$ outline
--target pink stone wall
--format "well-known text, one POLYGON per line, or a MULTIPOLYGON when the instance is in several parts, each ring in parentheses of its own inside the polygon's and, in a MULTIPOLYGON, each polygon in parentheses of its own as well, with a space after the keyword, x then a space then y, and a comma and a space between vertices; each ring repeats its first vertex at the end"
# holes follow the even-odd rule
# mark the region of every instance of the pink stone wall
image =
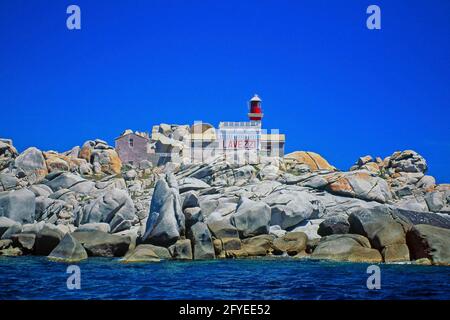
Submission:
POLYGON ((138 165, 140 161, 145 160, 149 160, 150 156, 148 152, 148 140, 142 137, 135 134, 129 134, 118 138, 115 142, 115 147, 118 154, 120 158, 123 163, 131 163, 134 165, 138 165), (130 139, 133 139, 133 146, 130 145, 130 139))

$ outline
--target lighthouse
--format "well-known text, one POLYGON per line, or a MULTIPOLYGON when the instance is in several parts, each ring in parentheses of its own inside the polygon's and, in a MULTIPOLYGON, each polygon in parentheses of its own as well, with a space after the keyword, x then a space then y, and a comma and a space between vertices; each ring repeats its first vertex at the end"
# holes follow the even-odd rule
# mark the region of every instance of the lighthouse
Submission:
POLYGON ((261 121, 263 117, 263 115, 261 105, 261 100, 256 93, 253 98, 250 101, 250 110, 248 114, 248 116, 251 121, 261 121))
POLYGON ((134 133, 130 130, 125 131, 121 136, 116 139, 116 150, 123 163, 135 164, 144 160, 150 161, 156 167, 170 162, 182 164, 195 163, 209 163, 221 157, 231 164, 260 164, 262 160, 268 157, 284 158, 285 135, 279 133, 278 129, 269 130, 262 128, 263 113, 261 104, 262 100, 255 94, 248 102, 248 121, 221 121, 217 129, 211 124, 196 122, 191 126, 181 125, 171 125, 169 129, 163 124, 154 126, 151 134, 134 133), (171 136, 176 132, 182 134, 183 139, 179 141, 171 136))

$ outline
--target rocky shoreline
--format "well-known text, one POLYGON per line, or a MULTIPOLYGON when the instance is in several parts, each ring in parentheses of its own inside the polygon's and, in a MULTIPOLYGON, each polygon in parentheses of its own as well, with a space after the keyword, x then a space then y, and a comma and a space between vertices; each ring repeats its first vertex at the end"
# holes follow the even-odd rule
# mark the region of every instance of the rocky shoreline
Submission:
POLYGON ((428 265, 450 265, 450 184, 436 184, 435 179, 426 174, 427 164, 423 157, 411 150, 396 152, 385 158, 362 157, 347 171, 339 171, 317 153, 298 151, 281 158, 264 158, 259 165, 232 165, 220 157, 203 164, 168 164, 154 168, 149 161, 143 161, 135 166, 122 164, 114 148, 101 140, 89 141, 64 153, 42 151, 32 147, 19 154, 10 140, 0 139, 0 255, 7 256, 35 255, 48 257, 51 261, 76 262, 92 257, 119 257, 121 263, 156 262, 163 260, 202 260, 228 258, 277 257, 375 263, 405 262, 428 265))

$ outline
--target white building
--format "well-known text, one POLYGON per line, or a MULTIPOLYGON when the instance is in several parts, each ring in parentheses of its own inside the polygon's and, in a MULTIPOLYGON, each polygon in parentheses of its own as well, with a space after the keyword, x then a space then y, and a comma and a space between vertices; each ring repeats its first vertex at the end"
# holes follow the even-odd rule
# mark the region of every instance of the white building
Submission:
POLYGON ((262 156, 277 157, 284 157, 284 152, 285 138, 284 134, 280 134, 278 129, 274 129, 269 132, 262 128, 262 116, 261 101, 256 94, 250 101, 250 109, 248 115, 250 120, 245 122, 220 122, 219 127, 217 129, 206 123, 197 122, 191 127, 190 134, 186 142, 186 146, 183 150, 183 158, 188 158, 195 162, 204 162, 213 157, 224 155, 228 161, 233 162, 254 164, 259 163, 262 156))

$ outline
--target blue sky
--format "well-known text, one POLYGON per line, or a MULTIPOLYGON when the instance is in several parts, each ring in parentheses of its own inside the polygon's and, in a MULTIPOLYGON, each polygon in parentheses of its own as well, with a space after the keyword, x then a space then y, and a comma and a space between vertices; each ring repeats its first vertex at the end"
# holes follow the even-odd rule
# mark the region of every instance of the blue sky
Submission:
POLYGON ((143 131, 159 123, 189 123, 199 120, 216 124, 221 120, 246 121, 247 101, 256 92, 262 97, 265 116, 265 128, 279 128, 287 137, 287 151, 306 150, 318 152, 340 169, 348 169, 358 157, 366 154, 388 156, 397 150, 414 149, 426 157, 432 175, 440 182, 450 182, 450 89, 450 0, 410 1, 264 0, 190 0, 68 1, 0 0, 0 102, 1 114, 0 137, 12 138, 19 151, 33 145, 45 150, 64 151, 89 139, 102 138, 111 143, 126 128, 143 131), (72 3, 81 7, 82 30, 70 32, 66 27, 66 9, 72 3), (371 3, 381 6, 382 30, 372 31, 366 28, 366 9, 371 3))

